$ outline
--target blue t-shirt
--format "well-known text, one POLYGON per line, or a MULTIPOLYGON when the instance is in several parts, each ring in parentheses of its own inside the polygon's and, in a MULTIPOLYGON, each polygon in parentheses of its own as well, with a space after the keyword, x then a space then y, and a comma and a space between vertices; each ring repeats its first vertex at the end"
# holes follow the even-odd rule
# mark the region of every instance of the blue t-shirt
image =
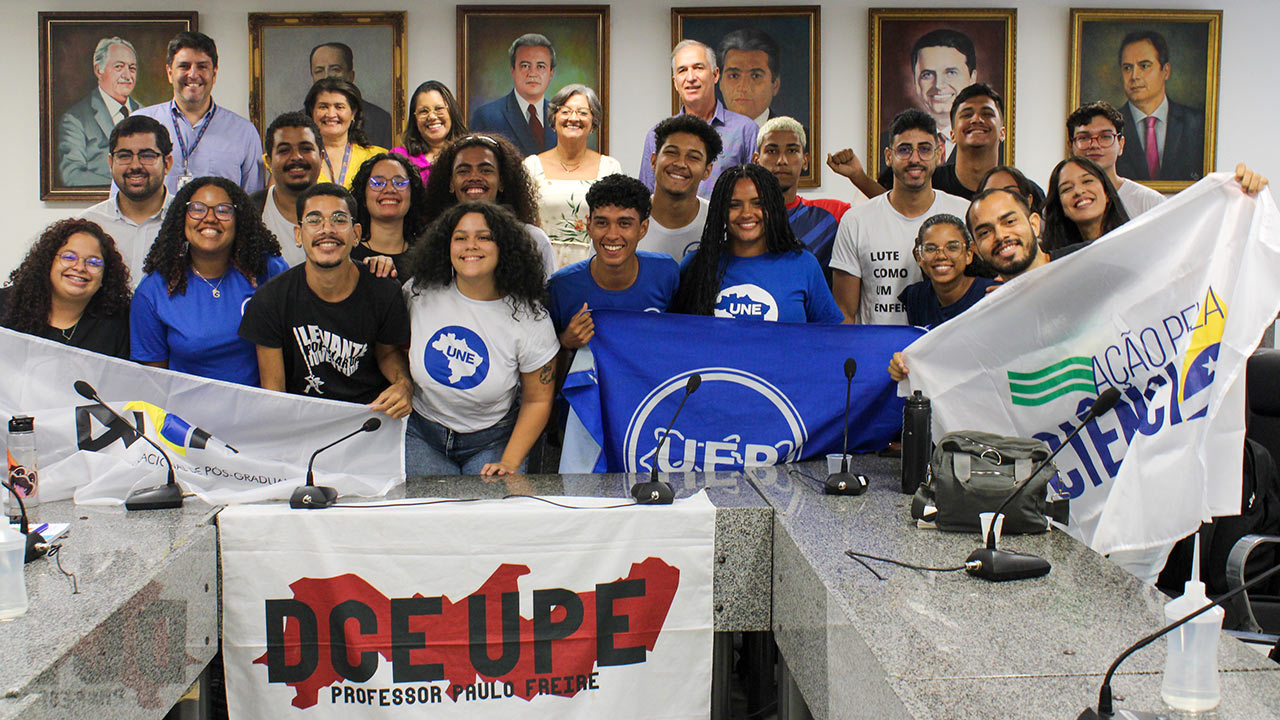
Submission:
POLYGON ((992 279, 980 278, 973 278, 973 283, 962 297, 950 305, 942 306, 931 281, 927 279, 910 285, 903 290, 898 299, 904 304, 909 324, 931 329, 956 316, 975 304, 987 294, 987 289, 996 283, 992 279))
MULTIPOLYGON (((134 295, 130 310, 132 359, 141 362, 168 362, 169 369, 208 378, 228 381, 256 387, 260 383, 255 345, 237 335, 244 307, 256 290, 238 270, 230 267, 220 280, 211 280, 218 289, 219 297, 215 298, 208 283, 189 268, 185 293, 169 295, 163 278, 155 273, 148 274, 139 285, 134 295)), ((278 256, 268 258, 267 276, 258 279, 259 288, 271 278, 289 269, 288 263, 278 256)))
POLYGON ((601 288, 591 276, 588 259, 568 265, 552 275, 548 283, 550 302, 548 309, 557 333, 563 330, 586 302, 589 310, 606 309, 665 312, 679 282, 679 267, 672 257, 664 253, 637 251, 636 256, 639 261, 639 269, 634 283, 626 290, 614 291, 601 288))
MULTIPOLYGON (((715 316, 796 323, 815 322, 837 324, 843 322, 844 317, 825 281, 821 268, 813 254, 806 250, 794 250, 779 254, 767 253, 752 257, 738 257, 726 253, 724 276, 715 306, 715 316)), ((681 265, 682 274, 696 256, 696 252, 685 257, 681 265)))

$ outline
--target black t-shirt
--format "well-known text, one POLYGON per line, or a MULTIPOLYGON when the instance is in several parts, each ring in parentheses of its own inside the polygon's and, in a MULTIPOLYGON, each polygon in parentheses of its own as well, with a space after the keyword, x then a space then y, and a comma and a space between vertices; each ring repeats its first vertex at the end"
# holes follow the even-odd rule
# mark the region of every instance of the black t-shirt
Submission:
MULTIPOLYGON (((971 201, 976 194, 976 190, 970 190, 961 183, 956 172, 956 167, 953 161, 948 164, 940 166, 934 171, 931 184, 934 189, 948 193, 971 201)), ((1036 203, 1036 208, 1043 208, 1045 196, 1043 189, 1033 181, 1029 180, 1036 203)), ((893 181, 892 171, 886 169, 876 180, 887 189, 891 189, 893 181)))
POLYGON ((909 324, 931 329, 958 315, 985 297, 987 288, 995 284, 992 280, 980 277, 974 278, 970 287, 961 298, 949 305, 942 306, 931 281, 927 279, 913 284, 905 288, 898 298, 905 306, 909 324))
POLYGON ((305 263, 278 275, 257 291, 246 306, 238 334, 255 345, 283 349, 286 391, 290 393, 360 403, 370 403, 390 385, 377 365, 375 344, 403 345, 408 343, 410 335, 408 315, 399 284, 390 278, 378 278, 361 269, 356 287, 346 299, 332 304, 322 300, 306 284, 305 263))
MULTIPOLYGON (((128 308, 116 314, 107 316, 100 315, 91 309, 86 311, 74 327, 64 330, 44 324, 42 329, 30 334, 67 345, 126 360, 130 359, 130 330, 128 308)), ((0 288, 0 316, 7 305, 13 287, 0 288)))
POLYGON ((351 256, 352 260, 359 264, 364 266, 366 258, 378 256, 386 256, 392 259, 397 275, 396 279, 403 285, 409 280, 409 251, 407 247, 404 252, 395 254, 380 253, 371 249, 367 242, 362 241, 352 249, 351 256))

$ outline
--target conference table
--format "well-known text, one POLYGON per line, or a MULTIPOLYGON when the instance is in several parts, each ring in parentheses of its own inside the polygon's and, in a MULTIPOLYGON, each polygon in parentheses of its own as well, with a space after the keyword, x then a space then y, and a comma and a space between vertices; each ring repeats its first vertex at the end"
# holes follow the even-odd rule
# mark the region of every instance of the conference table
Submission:
MULTIPOLYGON (((897 460, 858 455, 856 467, 870 478, 871 488, 863 497, 825 496, 819 482, 826 468, 817 463, 713 473, 676 473, 668 477, 679 498, 704 490, 717 509, 713 576, 714 648, 713 718, 729 717, 727 677, 733 651, 729 631, 773 631, 782 658, 778 717, 784 720, 870 718, 1073 718, 1096 698, 1102 675, 1113 658, 1136 639, 1162 625, 1164 597, 1062 532, 1007 537, 1003 546, 1045 557, 1054 567, 1045 578, 990 584, 961 572, 931 573, 872 562, 883 581, 843 553, 851 549, 926 566, 957 566, 978 543, 978 536, 917 529, 907 510, 910 497, 898 492, 897 460)), ((27 566, 32 605, 28 614, 0 627, 0 718, 64 718, 88 712, 96 718, 161 718, 210 661, 217 646, 218 610, 215 509, 190 497, 182 510, 127 514, 121 509, 45 503, 39 519, 73 523, 63 549, 63 567, 77 575, 78 596, 50 558, 27 566)), ((392 497, 500 497, 509 494, 627 497, 635 474, 521 475, 493 483, 474 478, 410 478, 392 497)), ((1280 718, 1280 666, 1224 635, 1219 658, 1224 699, 1215 717, 1245 720, 1280 718)), ((1121 707, 1157 711, 1165 644, 1159 642, 1129 658, 1113 683, 1121 707)))

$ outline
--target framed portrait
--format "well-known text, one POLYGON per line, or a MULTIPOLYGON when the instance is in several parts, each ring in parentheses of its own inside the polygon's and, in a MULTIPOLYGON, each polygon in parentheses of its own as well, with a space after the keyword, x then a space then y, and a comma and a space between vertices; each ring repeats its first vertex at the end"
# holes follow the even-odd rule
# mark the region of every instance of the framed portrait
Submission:
POLYGON ((312 84, 323 77, 339 77, 356 85, 361 91, 365 133, 371 144, 387 148, 398 145, 406 123, 406 12, 383 12, 249 13, 248 20, 250 43, 250 119, 262 131, 281 113, 302 109, 305 97, 312 84))
POLYGON ((869 13, 869 52, 868 159, 866 166, 885 171, 884 150, 889 144, 888 129, 895 114, 912 107, 926 111, 937 120, 947 162, 953 161, 954 145, 951 139, 950 109, 955 97, 965 86, 984 81, 1003 97, 1005 137, 1001 155, 1003 164, 1014 163, 1016 20, 1016 8, 950 9, 871 9, 869 13))
POLYGON ((40 86, 40 200, 101 200, 107 197, 111 181, 108 159, 108 140, 113 127, 132 111, 171 99, 173 92, 165 72, 168 41, 180 31, 197 31, 197 12, 42 12, 38 13, 40 86))
POLYGON ((457 95, 471 131, 503 134, 513 141, 525 156, 555 147, 555 135, 547 114, 549 100, 561 89, 570 84, 583 84, 597 93, 605 119, 588 140, 589 148, 608 154, 609 100, 609 7, 604 5, 457 5, 457 95), (529 119, 531 105, 539 117, 535 124, 529 119), (514 47, 516 40, 523 38, 520 47, 514 47))
MULTIPOLYGON (((815 120, 820 117, 820 8, 816 6, 762 6, 758 7, 672 8, 672 47, 682 39, 698 40, 715 49, 720 74, 716 90, 717 98, 730 110, 748 116, 760 124, 775 116, 788 116, 798 120, 806 132, 810 162, 797 183, 801 187, 818 187, 821 162, 820 129, 815 120)), ((680 111, 680 98, 672 89, 672 114, 680 111)))
POLYGON ((1135 180, 1160 192, 1173 192, 1186 187, 1214 169, 1216 161, 1216 139, 1222 12, 1218 10, 1145 10, 1071 9, 1069 110, 1088 102, 1102 100, 1111 103, 1123 116, 1122 151, 1115 168, 1120 177, 1135 180), (1149 149, 1154 137, 1155 153, 1149 149))

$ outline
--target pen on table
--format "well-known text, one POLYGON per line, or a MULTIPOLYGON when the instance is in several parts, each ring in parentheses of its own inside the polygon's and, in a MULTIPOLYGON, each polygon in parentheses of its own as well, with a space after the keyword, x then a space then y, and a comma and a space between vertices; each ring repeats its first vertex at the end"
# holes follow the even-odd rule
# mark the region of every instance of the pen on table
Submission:
POLYGON ((49 528, 49 523, 45 523, 37 527, 34 532, 38 534, 43 532, 49 528))

